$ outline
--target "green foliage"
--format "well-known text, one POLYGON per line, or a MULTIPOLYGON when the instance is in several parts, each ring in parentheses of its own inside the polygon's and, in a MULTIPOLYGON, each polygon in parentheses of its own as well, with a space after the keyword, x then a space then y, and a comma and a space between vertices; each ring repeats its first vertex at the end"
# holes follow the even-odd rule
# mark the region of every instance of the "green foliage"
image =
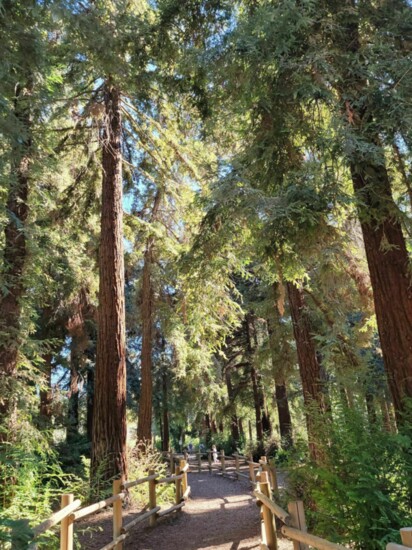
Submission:
POLYGON ((333 410, 333 421, 325 425, 318 421, 319 439, 322 458, 319 464, 308 463, 306 458, 296 463, 296 455, 288 463, 290 484, 297 496, 305 500, 311 531, 330 540, 372 550, 383 549, 388 542, 399 540, 399 529, 410 524, 412 520, 411 499, 410 501, 412 468, 411 441, 410 434, 400 434, 388 433, 380 422, 371 426, 362 411, 346 408, 336 403, 333 410))
MULTIPOLYGON (((129 468, 128 479, 134 480, 148 476, 151 469, 161 477, 167 477, 167 465, 163 458, 161 453, 154 448, 151 444, 147 444, 143 452, 137 447, 129 451, 129 468)), ((175 494, 175 490, 173 484, 163 484, 157 487, 156 496, 158 504, 164 504, 174 502, 175 494)), ((147 504, 149 497, 149 488, 147 482, 130 489, 131 498, 134 503, 143 506, 147 504)))
MULTIPOLYGON (((0 484, 1 488, 0 519, 0 540, 3 548, 9 548, 8 543, 12 542, 19 547, 24 547, 23 543, 31 540, 32 536, 31 527, 41 522, 53 512, 52 508, 60 499, 60 495, 64 490, 64 486, 68 481, 59 464, 56 453, 51 448, 47 433, 42 434, 28 424, 21 427, 18 440, 11 441, 7 446, 3 446, 0 455, 0 484)), ((53 533, 48 532, 39 539, 40 548, 53 548, 56 542, 53 533)))

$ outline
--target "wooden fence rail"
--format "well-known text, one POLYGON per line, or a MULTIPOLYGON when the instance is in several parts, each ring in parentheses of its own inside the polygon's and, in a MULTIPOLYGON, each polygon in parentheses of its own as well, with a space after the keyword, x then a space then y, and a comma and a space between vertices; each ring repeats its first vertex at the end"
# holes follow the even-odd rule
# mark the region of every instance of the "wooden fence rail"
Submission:
POLYGON ((126 481, 120 479, 113 481, 113 496, 82 508, 80 499, 75 500, 72 494, 61 495, 61 509, 33 529, 34 540, 29 549, 36 549, 36 538, 60 523, 60 550, 73 550, 74 546, 73 537, 74 526, 75 522, 109 506, 113 506, 112 510, 113 516, 113 540, 99 550, 122 550, 124 541, 133 527, 139 523, 148 519, 150 526, 154 527, 158 518, 162 517, 172 512, 181 510, 190 494, 191 489, 188 483, 187 474, 189 470, 189 464, 182 458, 174 474, 160 479, 159 474, 150 469, 148 476, 136 480, 126 481), (148 482, 149 496, 149 502, 143 511, 135 518, 123 526, 123 503, 127 495, 127 489, 148 482), (157 504, 156 486, 165 483, 175 483, 175 504, 163 511, 157 504))
MULTIPOLYGON (((210 473, 217 471, 219 475, 226 476, 237 479, 242 477, 248 479, 255 488, 253 493, 261 507, 261 550, 276 550, 277 546, 276 531, 279 531, 293 542, 294 550, 308 550, 309 546, 323 550, 349 550, 343 546, 311 534, 307 532, 304 509, 302 501, 289 502, 287 512, 272 499, 278 497, 279 492, 277 473, 275 466, 269 463, 266 456, 262 456, 259 461, 252 460, 254 458, 234 453, 231 457, 225 455, 223 449, 218 455, 218 463, 214 462, 212 449, 204 452, 199 451, 195 455, 198 473, 202 471, 202 455, 207 453, 207 467, 210 473), (235 466, 227 466, 226 461, 229 457, 235 460, 235 466)), ((412 528, 405 528, 401 530, 402 544, 389 543, 385 550, 412 550, 412 528)), ((179 460, 179 455, 170 454, 170 463, 179 460)))
MULTIPOLYGON (((262 535, 261 550, 277 550, 276 527, 275 518, 281 521, 279 531, 293 542, 294 550, 306 550, 311 547, 321 550, 348 550, 347 547, 334 543, 307 532, 303 501, 288 502, 288 513, 272 499, 271 494, 277 496, 277 482, 276 471, 265 468, 266 462, 263 456, 259 463, 264 467, 256 476, 256 488, 253 493, 261 507, 261 531, 262 535)), ((400 530, 402 545, 390 543, 386 546, 386 550, 412 550, 412 528, 404 528, 400 530)))

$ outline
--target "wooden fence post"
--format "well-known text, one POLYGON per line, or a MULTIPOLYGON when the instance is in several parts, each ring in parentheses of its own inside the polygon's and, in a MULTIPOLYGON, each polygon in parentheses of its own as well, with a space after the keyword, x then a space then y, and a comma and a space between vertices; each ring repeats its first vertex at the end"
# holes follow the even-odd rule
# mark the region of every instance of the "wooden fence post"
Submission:
MULTIPOLYGON (((260 465, 260 470, 264 472, 266 472, 268 471, 267 464, 267 457, 265 456, 261 456, 259 461, 260 465)), ((269 477, 268 476, 269 487, 271 490, 271 481, 269 477)))
MULTIPOLYGON (((288 511, 291 517, 291 526, 302 531, 303 532, 307 532, 307 528, 304 509, 303 502, 301 501, 293 501, 288 503, 288 511)), ((308 550, 308 545, 295 541, 293 541, 294 550, 308 550)))
POLYGON ((236 474, 238 480, 239 478, 239 474, 240 468, 239 461, 239 457, 236 453, 235 458, 235 462, 236 474))
POLYGON ((213 472, 212 471, 212 451, 208 451, 208 459, 209 473, 213 472))
POLYGON ((254 471, 253 456, 250 456, 249 461, 249 473, 250 481, 254 483, 256 482, 255 473, 254 471))
POLYGON ((202 465, 201 460, 201 453, 199 449, 198 458, 198 472, 201 473, 201 469, 202 465))
MULTIPOLYGON (((182 480, 180 479, 176 479, 175 485, 176 489, 175 500, 176 505, 181 503, 182 497, 182 488, 181 490, 182 484, 182 480)), ((176 476, 180 476, 180 467, 176 464, 175 473, 176 476)))
MULTIPOLYGON (((69 519, 70 515, 61 521, 60 547, 60 550, 73 550, 73 521, 69 519)), ((63 494, 61 497, 61 509, 72 503, 74 499, 74 494, 63 494)))
MULTIPOLYGON (((182 489, 184 495, 188 486, 187 479, 187 471, 184 471, 183 475, 182 484, 182 489)), ((187 463, 186 460, 182 459, 181 461, 180 459, 180 471, 183 471, 187 463)))
POLYGON ((225 473, 225 451, 223 450, 222 449, 220 458, 221 460, 221 465, 222 473, 225 473))
MULTIPOLYGON (((113 503, 113 540, 116 540, 122 533, 122 500, 118 500, 113 503)), ((121 494, 122 479, 118 479, 113 481, 113 495, 121 494)), ((123 543, 121 542, 114 547, 117 550, 123 550, 123 543)))
MULTIPOLYGON (((267 547, 271 550, 277 550, 277 544, 276 533, 273 514, 269 508, 263 504, 262 507, 262 512, 265 530, 266 537, 266 543, 267 547)), ((268 476, 267 472, 262 471, 260 474, 260 478, 259 483, 260 490, 266 497, 271 498, 271 493, 269 484, 268 480, 268 476)))
POLYGON ((408 527, 410 528, 401 528, 400 531, 402 543, 404 546, 411 547, 412 549, 412 527, 408 527))
POLYGON ((279 488, 278 484, 276 466, 274 460, 273 461, 273 462, 269 464, 269 473, 271 481, 272 489, 272 490, 277 498, 279 495, 279 488))
MULTIPOLYGON (((151 479, 150 481, 149 479, 149 509, 151 510, 156 507, 157 503, 156 502, 156 481, 155 479, 151 479)), ((155 514, 149 517, 149 525, 153 528, 156 524, 157 518, 157 514, 155 514)), ((154 475, 156 471, 152 469, 148 471, 149 475, 149 476, 154 475)))

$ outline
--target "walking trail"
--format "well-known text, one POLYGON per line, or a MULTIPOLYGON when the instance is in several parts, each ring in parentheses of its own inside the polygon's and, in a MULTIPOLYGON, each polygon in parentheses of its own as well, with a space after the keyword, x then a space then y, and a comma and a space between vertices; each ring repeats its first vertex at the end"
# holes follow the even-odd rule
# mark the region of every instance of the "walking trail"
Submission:
MULTIPOLYGON (((193 550, 197 549, 208 550, 256 550, 260 548, 260 522, 259 509, 253 496, 249 482, 241 480, 236 481, 206 472, 202 473, 189 473, 189 483, 191 487, 191 497, 181 511, 159 519, 155 528, 148 527, 147 523, 138 525, 131 532, 124 544, 124 550, 193 550)), ((103 532, 94 536, 92 540, 82 540, 82 548, 93 550, 101 547, 111 539, 103 538, 107 530, 103 527, 103 532)), ((285 539, 278 539, 278 550, 292 550, 292 544, 285 539)))

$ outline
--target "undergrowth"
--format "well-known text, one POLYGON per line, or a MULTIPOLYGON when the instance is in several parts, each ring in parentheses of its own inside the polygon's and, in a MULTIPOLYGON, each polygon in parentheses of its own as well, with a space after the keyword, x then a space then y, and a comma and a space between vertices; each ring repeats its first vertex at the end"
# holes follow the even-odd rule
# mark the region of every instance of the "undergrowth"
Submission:
POLYGON ((349 544, 355 548, 370 550, 384 549, 388 542, 400 542, 399 529, 412 525, 412 454, 410 433, 405 430, 401 433, 388 433, 378 421, 371 425, 362 411, 341 407, 334 408, 333 419, 329 422, 319 421, 317 442, 322 458, 318 465, 311 462, 303 451, 306 447, 298 445, 290 456, 288 467, 290 488, 294 493, 291 497, 304 499, 308 522, 313 533, 335 542, 349 544))

